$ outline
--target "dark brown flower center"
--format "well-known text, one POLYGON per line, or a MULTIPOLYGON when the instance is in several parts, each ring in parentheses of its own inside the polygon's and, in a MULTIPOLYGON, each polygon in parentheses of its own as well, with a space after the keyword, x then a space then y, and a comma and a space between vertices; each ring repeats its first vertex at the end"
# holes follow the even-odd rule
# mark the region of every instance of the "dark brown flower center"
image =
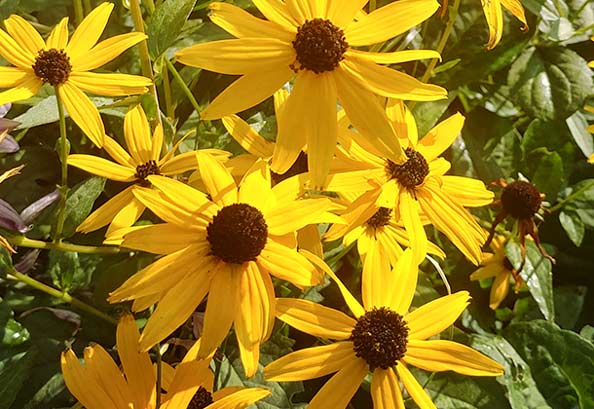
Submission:
POLYGON ((290 67, 297 71, 303 68, 314 72, 317 74, 335 69, 343 58, 348 47, 343 30, 333 24, 331 21, 319 18, 306 21, 303 25, 299 27, 295 39, 292 44, 296 52, 296 57, 299 65, 290 67))
POLYGON ((65 83, 68 79, 72 69, 70 62, 70 59, 64 50, 58 50, 53 48, 48 50, 40 50, 32 67, 33 70, 36 76, 45 82, 49 82, 53 86, 59 85, 65 83))
POLYGON ((203 409, 214 402, 213 398, 211 393, 201 386, 194 395, 191 400, 186 409, 203 409))
POLYGON ((367 220, 366 224, 371 227, 376 228, 382 227, 388 225, 392 214, 392 209, 384 207, 380 207, 375 213, 372 217, 367 220))
POLYGON ((403 358, 406 352, 408 332, 409 330, 406 323, 401 315, 385 307, 371 309, 358 319, 349 339, 353 342, 356 356, 365 360, 372 371, 376 368, 386 369, 397 365, 398 361, 403 358))
POLYGON ((207 239, 210 243, 212 256, 213 255, 228 263, 241 264, 248 261, 255 261, 260 254, 266 243, 268 234, 267 224, 261 212, 256 208, 244 203, 239 203, 223 207, 214 217, 207 227, 207 239))
POLYGON ((271 177, 273 185, 275 185, 281 182, 286 179, 299 174, 308 172, 308 158, 307 154, 301 151, 296 160, 293 164, 284 174, 279 174, 271 171, 271 177))
POLYGON ((136 173, 135 175, 137 179, 137 183, 138 183, 144 186, 150 186, 150 183, 145 179, 150 175, 160 175, 160 170, 155 160, 151 160, 147 162, 136 167, 136 173))
POLYGON ((408 147, 405 151, 408 159, 404 164, 400 165, 396 164, 390 160, 387 160, 386 171, 390 178, 395 179, 404 187, 410 190, 423 183, 426 177, 429 173, 429 165, 425 158, 418 152, 408 147))
POLYGON ((528 219, 535 215, 539 209, 542 202, 540 191, 531 183, 523 181, 514 181, 505 187, 502 193, 501 198, 502 205, 505 211, 513 217, 517 219, 528 219))

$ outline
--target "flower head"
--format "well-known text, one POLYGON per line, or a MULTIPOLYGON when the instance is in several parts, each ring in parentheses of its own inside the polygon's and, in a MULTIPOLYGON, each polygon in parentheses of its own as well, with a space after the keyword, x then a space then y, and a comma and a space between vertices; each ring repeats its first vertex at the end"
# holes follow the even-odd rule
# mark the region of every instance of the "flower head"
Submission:
POLYGON ((55 87, 70 116, 89 138, 98 146, 102 147, 105 131, 98 110, 89 98, 83 91, 105 96, 117 96, 144 93, 151 84, 150 80, 144 77, 118 73, 95 73, 90 71, 99 67, 114 59, 127 49, 145 39, 146 35, 137 32, 118 35, 97 43, 106 25, 114 5, 110 3, 102 3, 92 11, 81 23, 69 40, 68 29, 68 17, 63 18, 45 41, 29 22, 16 15, 12 15, 4 22, 7 32, 0 29, 0 53, 12 66, 0 67, 0 88, 11 88, 0 93, 0 104, 22 100, 35 96, 43 84, 48 83, 55 87))
POLYGON ((278 117, 279 131, 271 165, 273 171, 282 174, 290 168, 307 144, 309 169, 314 187, 322 187, 337 145, 336 103, 338 99, 358 129, 374 129, 370 142, 388 152, 391 159, 398 163, 404 156, 392 129, 385 120, 385 115, 376 95, 401 99, 426 101, 444 98, 447 92, 442 88, 425 84, 406 74, 381 65, 427 58, 440 58, 435 51, 413 50, 388 53, 361 52, 358 47, 382 42, 404 32, 428 18, 438 9, 438 3, 433 0, 401 0, 385 6, 355 20, 355 14, 360 13, 364 2, 327 0, 314 1, 302 0, 274 1, 258 0, 253 3, 268 20, 256 18, 237 6, 216 2, 210 4, 211 20, 237 38, 194 45, 177 53, 177 59, 185 64, 221 73, 242 76, 216 98, 201 114, 202 119, 216 119, 250 108, 269 97, 286 82, 294 78, 294 86, 283 113, 278 117))
POLYGON ((315 378, 335 373, 310 402, 308 408, 345 408, 359 387, 362 380, 371 372, 371 393, 375 408, 386 407, 381 403, 390 401, 393 408, 404 409, 400 382, 420 408, 436 408, 431 400, 409 370, 409 365, 434 372, 451 370, 464 375, 475 376, 498 376, 504 373, 501 365, 467 346, 447 340, 426 340, 452 325, 468 304, 469 294, 465 291, 442 297, 409 312, 417 281, 417 267, 410 250, 406 250, 393 271, 389 269, 376 271, 363 282, 362 292, 363 306, 358 302, 326 266, 325 271, 336 281, 354 317, 306 300, 294 299, 277 299, 277 315, 279 319, 300 330, 320 338, 338 340, 331 344, 293 352, 264 367, 264 375, 270 381, 295 381, 315 378))

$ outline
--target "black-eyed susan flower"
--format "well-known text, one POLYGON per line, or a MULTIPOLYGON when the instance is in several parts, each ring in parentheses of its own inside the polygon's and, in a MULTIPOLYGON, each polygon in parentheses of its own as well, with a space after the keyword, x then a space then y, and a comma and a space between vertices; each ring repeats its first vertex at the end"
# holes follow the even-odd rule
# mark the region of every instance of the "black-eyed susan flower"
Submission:
MULTIPOLYGON (((80 362, 71 348, 61 354, 61 365, 65 383, 72 394, 88 409, 156 409, 156 380, 155 371, 148 352, 138 352, 138 342, 140 335, 132 315, 126 315, 120 321, 117 328, 116 344, 123 372, 119 368, 107 351, 98 344, 93 344, 84 349, 84 366, 80 362)), ((212 394, 212 384, 213 376, 208 367, 210 359, 200 361, 195 360, 200 342, 196 342, 183 359, 175 368, 163 363, 161 385, 163 391, 160 402, 163 409, 241 409, 271 394, 268 390, 260 388, 224 388, 212 394)))
POLYGON ((227 335, 233 323, 245 371, 251 377, 257 370, 260 343, 270 336, 274 322, 275 298, 271 274, 300 287, 307 287, 320 283, 322 276, 307 259, 296 251, 295 232, 303 226, 318 222, 331 204, 328 199, 310 199, 277 201, 271 187, 269 168, 265 161, 259 160, 245 175, 238 187, 228 170, 208 154, 200 152, 198 158, 201 177, 210 197, 180 182, 153 174, 147 178, 161 193, 148 189, 140 189, 133 191, 136 197, 167 223, 132 229, 124 237, 122 245, 129 248, 166 255, 131 277, 110 295, 109 302, 136 300, 132 308, 137 311, 158 303, 140 339, 140 349, 146 350, 167 336, 186 321, 208 293, 200 356, 205 357, 213 351, 227 335))
POLYGON ((119 73, 95 73, 90 71, 99 67, 114 59, 127 49, 145 39, 146 35, 137 32, 118 35, 97 43, 106 25, 114 5, 110 3, 102 3, 85 18, 69 40, 67 16, 61 20, 45 41, 29 22, 14 14, 4 21, 7 32, 0 29, 0 55, 13 65, 0 67, 0 88, 11 88, 0 93, 0 104, 27 99, 37 94, 43 84, 48 83, 55 87, 70 116, 89 138, 99 147, 103 146, 104 128, 97 108, 83 91, 102 96, 118 96, 144 93, 151 84, 150 80, 144 77, 119 73))
POLYGON ((419 140, 414 118, 402 103, 391 100, 386 110, 394 127, 402 137, 401 144, 406 147, 407 161, 400 165, 385 157, 368 143, 366 134, 353 132, 345 127, 339 133, 340 142, 353 158, 367 165, 367 169, 329 175, 328 190, 340 192, 356 192, 367 191, 366 195, 353 202, 347 213, 355 212, 359 223, 368 220, 382 207, 394 210, 399 224, 404 226, 417 261, 421 262, 427 251, 427 238, 423 226, 425 218, 452 241, 469 260, 478 265, 481 260, 481 247, 486 237, 486 233, 465 208, 487 205, 493 201, 493 195, 480 180, 464 177, 445 175, 451 164, 439 156, 451 145, 463 127, 464 117, 458 113, 438 124, 419 140))
MULTIPOLYGON (((163 130, 161 125, 157 125, 152 136, 149 123, 141 106, 137 104, 127 112, 124 121, 124 134, 128 151, 124 149, 113 139, 105 135, 104 147, 114 162, 97 156, 82 154, 68 155, 68 164, 107 179, 122 182, 131 182, 132 184, 113 197, 90 215, 77 227, 77 231, 87 233, 98 229, 109 224, 106 235, 109 240, 113 232, 133 225, 145 210, 144 204, 135 198, 133 193, 136 188, 152 186, 146 178, 150 175, 160 175, 171 176, 178 175, 198 167, 196 152, 192 151, 173 156, 182 140, 168 152, 162 155, 163 143, 163 130)), ((223 160, 228 156, 227 152, 216 150, 207 150, 223 160)))
POLYGON ((362 282, 362 305, 354 298, 326 266, 326 271, 336 281, 353 316, 303 299, 277 299, 277 317, 288 324, 311 335, 336 342, 327 345, 309 348, 291 353, 264 367, 265 378, 274 381, 297 381, 315 378, 335 373, 318 392, 308 405, 309 409, 327 408, 338 409, 346 408, 364 378, 371 372, 372 379, 370 388, 375 408, 405 408, 400 383, 420 408, 435 408, 434 404, 407 367, 413 366, 432 372, 451 371, 470 376, 498 376, 503 374, 503 366, 467 346, 447 340, 426 340, 452 325, 466 307, 470 298, 468 292, 462 291, 435 300, 409 312, 417 281, 418 271, 410 250, 406 250, 393 271, 389 269, 376 271, 362 282))
POLYGON ((503 236, 496 236, 489 245, 494 253, 483 253, 483 261, 480 268, 475 271, 469 276, 472 281, 494 278, 491 286, 489 307, 495 311, 509 293, 510 279, 513 277, 515 284, 515 292, 519 291, 520 287, 522 286, 523 282, 517 271, 506 256, 505 251, 505 246, 506 238, 503 236))
POLYGON ((294 86, 283 113, 278 119, 279 129, 271 167, 277 173, 285 173, 297 159, 304 146, 308 148, 308 161, 314 186, 321 186, 328 171, 337 140, 336 105, 337 98, 357 128, 372 129, 371 143, 385 150, 393 161, 400 164, 404 156, 392 129, 387 123, 376 95, 403 99, 424 101, 444 98, 447 92, 441 87, 425 84, 406 74, 382 65, 427 58, 439 58, 435 51, 414 50, 385 53, 362 52, 358 47, 379 43, 402 33, 430 17, 439 8, 435 0, 399 0, 354 20, 366 2, 353 0, 345 1, 323 0, 318 1, 300 0, 276 1, 258 0, 253 3, 268 20, 256 18, 237 6, 216 2, 210 4, 211 20, 237 38, 200 44, 179 51, 175 57, 184 64, 221 73, 241 76, 217 97, 201 114, 202 119, 216 119, 250 108, 269 97, 286 82, 295 78, 294 86))
POLYGON ((523 7, 520 0, 481 0, 482 6, 488 26, 489 34, 489 39, 487 45, 487 49, 493 49, 498 44, 501 39, 503 31, 503 16, 502 7, 503 7, 513 14, 518 20, 523 23, 522 31, 528 30, 528 26, 523 7))

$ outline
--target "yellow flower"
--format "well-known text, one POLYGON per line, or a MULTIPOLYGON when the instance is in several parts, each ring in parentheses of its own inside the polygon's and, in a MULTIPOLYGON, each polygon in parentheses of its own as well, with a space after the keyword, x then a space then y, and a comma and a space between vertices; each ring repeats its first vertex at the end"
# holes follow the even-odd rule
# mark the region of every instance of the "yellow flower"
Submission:
MULTIPOLYGON (((108 136, 104 137, 104 148, 115 162, 91 155, 81 154, 68 155, 68 164, 102 177, 119 182, 134 182, 95 211, 77 227, 77 231, 87 233, 98 229, 109 224, 106 235, 109 241, 113 233, 119 229, 128 227, 135 223, 145 210, 144 204, 135 198, 133 192, 140 187, 151 187, 147 179, 147 175, 158 174, 169 176, 181 174, 198 167, 196 152, 188 152, 173 156, 181 141, 162 157, 161 153, 163 144, 163 130, 161 126, 157 126, 151 139, 150 125, 141 106, 137 105, 128 111, 124 120, 124 133, 128 152, 121 147, 117 142, 108 136)), ((223 159, 229 156, 227 152, 215 150, 207 150, 223 159)))
POLYGON ((288 0, 284 2, 276 0, 257 0, 253 3, 268 20, 262 20, 233 5, 217 2, 211 3, 211 20, 237 38, 194 45, 177 53, 177 59, 185 64, 225 74, 241 76, 217 97, 201 114, 202 119, 216 119, 250 108, 269 97, 286 82, 295 77, 294 86, 283 113, 278 119, 279 130, 271 167, 274 172, 285 173, 297 158, 306 144, 313 186, 321 186, 328 171, 336 143, 336 103, 338 99, 358 129, 375 129, 371 143, 388 151, 391 159, 398 163, 404 158, 376 96, 425 101, 445 98, 447 91, 440 87, 425 84, 406 74, 381 65, 427 58, 440 58, 436 51, 414 50, 385 53, 362 52, 358 47, 379 43, 398 35, 428 18, 438 9, 438 3, 433 0, 401 0, 385 6, 355 20, 355 16, 366 3, 358 0, 288 0))
POLYGON ((493 49, 498 44, 501 39, 503 31, 503 20, 502 5, 510 12, 519 20, 523 23, 522 31, 528 30, 528 26, 523 7, 520 0, 481 0, 482 5, 489 29, 489 39, 487 45, 487 49, 493 49))
MULTIPOLYGON (((118 323, 116 341, 117 349, 123 369, 123 374, 106 350, 98 344, 93 344, 84 349, 84 367, 70 348, 61 354, 61 365, 65 383, 72 394, 88 409, 156 409, 156 379, 155 372, 148 353, 138 351, 138 342, 140 335, 133 317, 127 314, 118 323)), ((271 394, 268 390, 260 388, 224 388, 212 394, 213 376, 208 367, 211 359, 196 361, 199 340, 188 352, 180 364, 174 368, 162 362, 162 372, 161 387, 167 392, 161 396, 161 409, 241 409, 271 394)))
POLYGON ((144 93, 151 84, 150 80, 144 77, 118 73, 98 73, 88 72, 111 61, 127 49, 145 39, 146 35, 137 32, 118 35, 96 44, 106 25, 114 5, 110 3, 102 3, 83 20, 69 41, 68 30, 68 18, 66 17, 54 28, 45 42, 32 25, 17 15, 10 16, 5 22, 7 33, 0 29, 0 55, 14 66, 0 67, 0 88, 12 88, 0 93, 0 104, 22 100, 36 95, 42 85, 48 83, 55 87, 70 116, 89 138, 98 146, 102 147, 105 130, 98 111, 94 104, 82 91, 87 91, 97 95, 116 96, 144 93))
POLYGON ((337 283, 354 318, 336 310, 302 299, 277 299, 277 317, 297 329, 320 338, 338 340, 332 344, 309 348, 291 353, 275 361, 264 368, 265 378, 272 381, 297 381, 315 378, 335 373, 319 391, 308 405, 309 409, 327 408, 338 409, 345 408, 359 387, 362 380, 371 372, 372 379, 370 388, 375 408, 405 408, 400 385, 400 381, 418 406, 423 409, 436 407, 408 369, 409 365, 433 372, 452 370, 463 375, 476 376, 498 376, 503 374, 503 366, 468 347, 448 340, 426 340, 451 326, 467 306, 469 299, 468 292, 462 291, 435 300, 408 313, 417 283, 418 271, 410 250, 406 250, 393 271, 388 269, 376 271, 363 281, 362 292, 363 306, 358 302, 326 266, 326 271, 337 283))
MULTIPOLYGON (((404 164, 399 165, 386 158, 369 144, 365 133, 356 133, 343 126, 338 139, 354 158, 367 165, 367 169, 330 175, 327 190, 342 192, 357 192, 366 191, 365 196, 353 202, 348 211, 362 223, 372 217, 379 207, 394 209, 400 223, 404 225, 417 261, 421 262, 427 251, 428 242, 423 226, 424 217, 452 241, 469 260, 478 265, 481 260, 481 247, 487 235, 465 207, 483 206, 493 202, 493 193, 487 190, 482 181, 464 177, 445 175, 451 164, 439 156, 451 145, 462 129, 465 118, 459 113, 443 121, 418 140, 416 124, 413 116, 403 103, 391 99, 386 111, 394 127, 402 137, 401 144, 406 147, 408 159, 404 164)), ((347 221, 350 216, 342 215, 347 221)))
POLYGON ((205 357, 213 351, 227 335, 233 323, 245 371, 251 377, 257 370, 260 344, 270 336, 274 321, 275 301, 273 285, 270 274, 301 287, 316 285, 322 280, 321 275, 307 259, 296 251, 295 231, 306 225, 323 221, 325 212, 331 204, 328 199, 311 199, 278 201, 270 187, 270 175, 267 163, 260 160, 247 172, 238 188, 228 170, 208 154, 198 153, 199 168, 211 200, 205 194, 180 182, 154 174, 147 179, 162 193, 147 189, 134 190, 136 197, 167 223, 131 229, 124 237, 124 247, 166 255, 133 276, 110 295, 109 302, 135 300, 133 310, 138 311, 158 302, 158 306, 150 317, 140 340, 140 349, 145 350, 166 337, 187 320, 208 293, 200 357, 205 357))
POLYGON ((523 283, 520 277, 507 258, 505 254, 505 236, 496 236, 490 244, 490 246, 494 253, 483 253, 483 261, 480 268, 473 272, 469 278, 473 281, 494 277, 490 293, 490 308, 496 310, 509 293, 509 285, 510 277, 513 277, 516 283, 516 292, 523 283))

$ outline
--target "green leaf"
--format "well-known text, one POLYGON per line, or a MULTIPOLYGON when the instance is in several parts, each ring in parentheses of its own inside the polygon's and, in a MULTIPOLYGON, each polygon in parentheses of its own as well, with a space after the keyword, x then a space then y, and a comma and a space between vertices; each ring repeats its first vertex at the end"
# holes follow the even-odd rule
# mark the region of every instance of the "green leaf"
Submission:
POLYGON ((581 409, 589 409, 594 408, 594 345, 577 334, 571 331, 561 329, 555 324, 539 320, 510 324, 503 332, 503 335, 512 345, 526 363, 530 366, 531 372, 542 394, 550 405, 555 408, 574 408, 578 402, 581 409))
POLYGON ((587 32, 593 31, 584 29, 594 24, 594 4, 589 0, 523 0, 522 3, 530 12, 541 17, 538 28, 550 40, 570 44, 587 40, 588 38, 587 32))
POLYGON ((448 94, 448 98, 443 100, 417 103, 412 110, 416 121, 419 135, 420 138, 425 135, 434 127, 439 119, 444 113, 452 102, 456 97, 457 93, 455 91, 448 94))
POLYGON ((6 19, 12 14, 15 12, 19 4, 20 0, 4 0, 0 2, 0 21, 4 21, 6 19))
POLYGON ((511 88, 516 102, 531 116, 545 120, 565 119, 582 107, 593 86, 591 72, 585 60, 574 51, 561 47, 532 47, 525 50, 512 65, 508 74, 508 83, 511 88))
POLYGON ((30 351, 26 353, 10 365, 4 367, 0 373, 0 408, 10 408, 10 407, 16 398, 18 393, 23 386, 28 377, 35 358, 35 353, 30 351))
POLYGON ((574 329, 580 318, 581 311, 583 310, 587 292, 587 286, 567 285, 565 286, 556 287, 554 296, 556 316, 555 321, 559 326, 565 329, 574 329))
POLYGON ((565 184, 565 179, 564 175, 563 162, 561 156, 556 152, 543 152, 541 156, 537 160, 535 170, 531 176, 531 180, 534 185, 551 200, 557 197, 559 192, 565 184))
POLYGON ((579 215, 575 212, 571 211, 562 211, 559 215, 559 220, 563 228, 572 242, 578 247, 580 246, 583 240, 585 233, 585 226, 579 215))
POLYGON ((552 284, 552 271, 550 261, 542 256, 532 240, 526 239, 526 255, 523 267, 519 270, 523 262, 520 246, 517 240, 510 240, 506 243, 505 252, 507 257, 527 285, 531 294, 536 302, 540 310, 546 319, 552 321, 554 318, 554 304, 552 284))
POLYGON ((582 112, 578 111, 566 119, 566 123, 575 142, 587 159, 594 152, 594 143, 592 134, 586 130, 588 123, 582 112))
POLYGON ((0 277, 5 277, 6 273, 13 267, 12 258, 10 253, 6 248, 1 245, 0 246, 0 277))
POLYGON ((12 310, 6 302, 0 300, 0 344, 3 348, 7 347, 11 347, 23 344, 25 342, 29 339, 29 332, 17 321, 13 319, 14 314, 12 310))
POLYGON ((66 201, 66 208, 65 212, 66 216, 63 233, 63 237, 69 237, 74 234, 77 226, 81 224, 84 219, 89 215, 93 207, 95 201, 103 191, 106 179, 98 177, 92 177, 75 186, 68 194, 66 201))
POLYGON ((94 271, 96 267, 101 261, 101 256, 92 254, 80 254, 75 252, 53 251, 49 251, 49 258, 48 269, 54 285, 63 291, 68 292, 74 289, 83 288, 89 285, 94 271))
POLYGON ((153 59, 156 59, 170 47, 181 32, 185 23, 189 16, 197 0, 169 0, 164 2, 156 9, 147 25, 147 29, 149 53, 153 59))

